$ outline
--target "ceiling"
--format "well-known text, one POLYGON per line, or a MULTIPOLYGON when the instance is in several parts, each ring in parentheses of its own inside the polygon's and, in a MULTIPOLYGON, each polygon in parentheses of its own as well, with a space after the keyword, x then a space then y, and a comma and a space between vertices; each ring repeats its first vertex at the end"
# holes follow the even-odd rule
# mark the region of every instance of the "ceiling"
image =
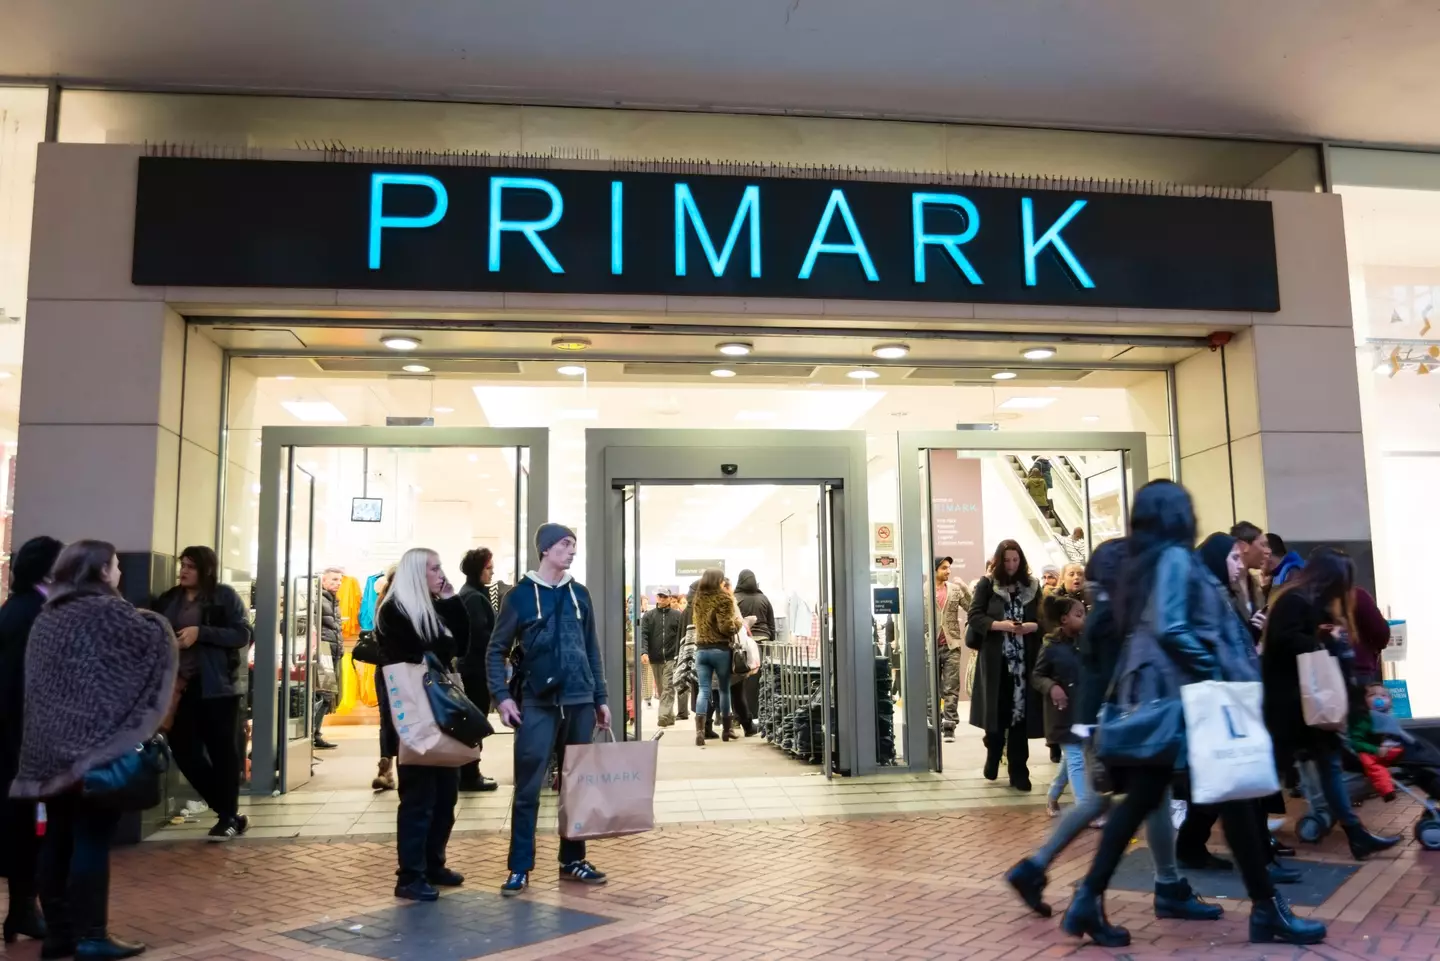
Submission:
POLYGON ((1440 145, 1440 115, 1433 108, 1440 51, 1440 11, 1431 0, 1206 0, 1092 0, 1088 2, 941 0, 726 0, 619 0, 609 3, 557 0, 478 4, 454 0, 329 0, 196 3, 183 0, 0 0, 0 70, 11 76, 77 78, 116 84, 342 95, 824 113, 833 115, 985 120, 1107 128, 1440 145))

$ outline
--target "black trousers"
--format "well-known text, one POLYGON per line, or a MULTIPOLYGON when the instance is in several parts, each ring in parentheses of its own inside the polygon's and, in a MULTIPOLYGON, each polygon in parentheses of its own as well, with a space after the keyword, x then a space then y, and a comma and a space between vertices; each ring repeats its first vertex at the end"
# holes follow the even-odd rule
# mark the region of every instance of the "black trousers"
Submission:
MULTIPOLYGON (((483 712, 489 713, 492 699, 483 672, 466 671, 462 669, 462 681, 466 696, 483 712)), ((478 760, 460 767, 460 784, 472 786, 478 785, 481 775, 478 760)))
POLYGON ((47 832, 40 851, 40 899, 52 939, 64 941, 73 938, 105 938, 108 925, 109 851, 120 813, 92 806, 74 793, 47 799, 47 832))
MULTIPOLYGON (((1194 862, 1203 860, 1207 852, 1207 845, 1215 824, 1221 816, 1222 805, 1198 805, 1190 802, 1187 806, 1186 818, 1177 833, 1176 846, 1177 859, 1182 862, 1194 862)), ((1264 859, 1267 864, 1273 859, 1269 847, 1269 832, 1265 798, 1257 800, 1233 803, 1248 806, 1255 823, 1257 832, 1262 841, 1264 859)))
POLYGON ((240 742, 240 695, 206 699, 201 696, 198 680, 191 683, 181 695, 169 736, 172 753, 181 772, 219 818, 236 816, 243 761, 238 750, 240 742))
MULTIPOLYGON (((1143 820, 1163 802, 1173 778, 1173 772, 1166 768, 1141 767, 1125 770, 1125 785, 1128 792, 1120 804, 1112 808, 1105 825, 1094 860, 1083 882, 1092 893, 1102 895, 1143 820)), ((1246 886, 1248 896, 1254 901, 1266 900, 1274 897, 1275 892, 1266 869, 1268 856, 1266 842, 1256 818, 1258 807, 1253 801, 1226 802, 1217 806, 1226 838, 1246 886)))
MULTIPOLYGON (((37 882, 40 846, 40 840, 36 834, 36 804, 32 801, 6 799, 0 802, 0 840, 5 849, 6 873, 8 877, 9 914, 17 919, 33 907, 37 892, 37 882)), ((9 783, 0 783, 8 791, 9 783)))
POLYGON ((459 790, 459 769, 414 765, 398 765, 399 807, 397 817, 398 880, 400 884, 410 883, 444 867, 446 862, 446 851, 454 823, 459 790))
MULTIPOLYGON (((1008 760, 1008 777, 1012 784, 1029 781, 1028 760, 1029 753, 1027 721, 1023 718, 1020 722, 1005 729, 985 731, 984 742, 987 752, 987 769, 997 769, 1003 752, 1008 760)), ((1009 718, 1013 709, 1013 689, 1009 683, 1007 674, 1006 681, 997 692, 999 718, 1009 718)))

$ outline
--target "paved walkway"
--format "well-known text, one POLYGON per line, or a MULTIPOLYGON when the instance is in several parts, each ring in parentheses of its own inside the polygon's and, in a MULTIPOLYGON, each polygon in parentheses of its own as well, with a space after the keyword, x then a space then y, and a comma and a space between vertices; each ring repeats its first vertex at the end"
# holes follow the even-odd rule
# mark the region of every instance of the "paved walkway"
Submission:
MULTIPOLYGON (((508 961, 572 958, 654 961, 835 958, 990 960, 1112 955, 1063 936, 1056 923, 1028 915, 998 881, 1004 869, 1039 843, 1051 822, 1035 807, 981 808, 959 814, 856 817, 664 827, 653 833, 595 844, 591 855, 613 878, 606 888, 561 888, 551 869, 555 838, 541 838, 542 865, 528 898, 504 902, 494 893, 504 871, 505 841, 494 832, 463 832, 451 844, 451 864, 471 878, 464 890, 446 894, 438 905, 398 905, 391 897, 394 843, 384 837, 242 841, 220 846, 187 840, 140 845, 116 852, 112 918, 116 934, 150 941, 153 959, 388 958, 398 961, 459 961, 480 956, 508 961)), ((1440 855, 1422 852, 1407 834, 1417 809, 1405 802, 1367 805, 1364 814, 1376 828, 1406 831, 1408 842, 1364 865, 1310 913, 1331 921, 1331 940, 1313 951, 1245 943, 1247 905, 1229 900, 1225 920, 1214 923, 1155 921, 1145 894, 1116 891, 1109 898, 1111 917, 1131 928, 1136 943, 1114 957, 1145 958, 1440 958, 1440 855)), ((1059 908, 1093 852, 1096 834, 1090 831, 1052 871, 1052 896, 1059 908)), ((1305 857, 1347 863, 1338 836, 1305 857)), ((35 945, 11 946, 10 958, 36 958, 35 945)))

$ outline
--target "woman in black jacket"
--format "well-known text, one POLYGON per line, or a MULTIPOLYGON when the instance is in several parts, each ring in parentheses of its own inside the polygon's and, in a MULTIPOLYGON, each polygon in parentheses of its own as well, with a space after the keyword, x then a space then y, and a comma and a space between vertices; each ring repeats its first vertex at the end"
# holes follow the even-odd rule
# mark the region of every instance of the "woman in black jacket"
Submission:
MULTIPOLYGON (((744 569, 738 576, 735 587, 735 598, 742 617, 755 617, 749 632, 758 645, 778 640, 774 610, 768 598, 759 588, 756 576, 752 570, 744 569)), ((755 721, 755 714, 758 707, 759 685, 758 672, 732 678, 731 697, 733 708, 746 738, 759 733, 755 721)))
POLYGON ((1022 793, 1032 789, 1028 768, 1028 739, 1044 736, 1043 708, 1038 694, 1029 683, 1041 645, 1037 609, 1040 592, 1039 582, 1031 574, 1022 549, 1014 539, 999 543, 992 562, 992 573, 977 582, 969 612, 967 644, 977 651, 969 724, 983 730, 987 756, 983 776, 988 780, 997 780, 1002 753, 1008 757, 1009 784, 1022 793))
POLYGON ((33 624, 43 608, 50 573, 63 546, 59 540, 41 536, 28 541, 14 554, 10 596, 0 608, 0 800, 0 857, 8 883, 8 908, 3 927, 4 943, 13 943, 18 937, 43 938, 47 931, 36 905, 37 864, 40 844, 36 832, 36 802, 9 799, 10 784, 16 774, 23 733, 25 679, 24 670, 26 649, 33 624))
POLYGON ((1306 725, 1303 715, 1297 659, 1299 655, 1348 645, 1350 616, 1346 606, 1353 586, 1353 564, 1347 556, 1328 550, 1315 552, 1302 570, 1294 575, 1271 601, 1264 633, 1262 663, 1265 720, 1273 738, 1278 768, 1287 772, 1301 753, 1307 753, 1316 763, 1327 802, 1346 834, 1352 854, 1358 861, 1398 843, 1400 837, 1375 836, 1366 830, 1353 809, 1343 782, 1339 734, 1306 725))
MULTIPOLYGON (((451 665, 459 652, 456 640, 469 630, 462 603, 455 597, 437 603, 435 598, 446 591, 447 585, 438 555, 425 548, 407 550, 398 565, 376 618, 381 667, 402 663, 424 663, 426 653, 434 653, 444 665, 451 665)), ((454 822, 459 788, 459 772, 456 768, 400 764, 397 827, 397 849, 398 861, 396 897, 421 901, 438 900, 437 886, 452 887, 462 885, 464 876, 446 867, 446 850, 454 822)))
MULTIPOLYGON (((459 655, 459 670, 466 695, 482 712, 489 713, 491 701, 486 670, 486 656, 498 609, 492 602, 491 584, 494 578, 493 552, 488 548, 479 548, 466 553, 460 562, 465 581, 455 596, 463 607, 467 620, 467 633, 459 655)), ((476 761, 461 768, 460 787, 461 792, 492 792, 498 790, 498 784, 494 779, 483 776, 476 761)))
POLYGON ((252 637, 243 602, 230 586, 218 583, 218 558, 209 547, 191 546, 181 552, 177 585, 156 599, 150 608, 167 619, 175 633, 180 650, 179 684, 182 690, 169 736, 172 753, 181 772, 218 818, 208 840, 222 843, 245 833, 249 820, 237 810, 242 773, 241 706, 245 688, 241 672, 252 637))

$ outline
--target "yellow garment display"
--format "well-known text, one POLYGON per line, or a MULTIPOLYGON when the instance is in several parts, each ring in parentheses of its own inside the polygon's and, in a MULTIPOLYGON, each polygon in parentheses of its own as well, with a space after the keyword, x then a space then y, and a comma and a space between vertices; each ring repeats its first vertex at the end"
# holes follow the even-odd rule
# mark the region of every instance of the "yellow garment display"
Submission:
POLYGON ((360 632, 359 617, 363 593, 360 582, 354 577, 344 576, 336 593, 337 603, 337 612, 341 620, 342 638, 351 641, 357 640, 360 632))
POLYGON ((336 709, 336 714, 348 714, 354 710, 358 699, 359 684, 355 664, 350 653, 346 652, 342 660, 342 664, 339 672, 341 691, 339 704, 336 709))
POLYGON ((373 708, 378 706, 378 695, 375 683, 375 676, 376 668, 369 664, 356 664, 356 674, 358 681, 358 698, 360 703, 373 708))

